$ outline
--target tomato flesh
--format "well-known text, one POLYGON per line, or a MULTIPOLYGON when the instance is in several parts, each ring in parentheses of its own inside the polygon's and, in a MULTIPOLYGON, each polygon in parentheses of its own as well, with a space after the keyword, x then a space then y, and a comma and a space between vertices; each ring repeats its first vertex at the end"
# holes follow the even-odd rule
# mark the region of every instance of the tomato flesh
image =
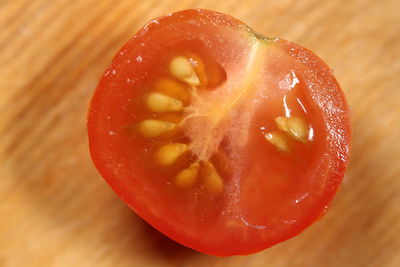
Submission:
POLYGON ((146 221, 171 238, 189 247, 205 253, 222 256, 252 253, 271 246, 298 234, 323 214, 341 182, 348 161, 350 142, 349 112, 344 96, 331 71, 317 56, 302 47, 278 38, 270 39, 257 36, 243 23, 229 16, 211 11, 197 9, 178 12, 151 21, 120 50, 100 81, 91 103, 88 120, 89 145, 93 161, 104 178, 121 198, 146 221))

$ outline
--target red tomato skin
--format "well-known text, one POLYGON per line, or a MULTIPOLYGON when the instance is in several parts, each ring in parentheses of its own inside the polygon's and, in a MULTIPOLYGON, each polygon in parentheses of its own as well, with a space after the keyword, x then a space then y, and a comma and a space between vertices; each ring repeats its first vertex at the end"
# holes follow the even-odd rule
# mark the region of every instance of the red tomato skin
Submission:
MULTIPOLYGON (((113 60, 111 65, 105 72, 95 92, 90 105, 87 124, 91 157, 96 167, 107 182, 124 202, 141 217, 158 230, 172 239, 186 246, 207 254, 221 256, 242 255, 250 254, 267 248, 297 235, 322 216, 335 195, 342 180, 348 163, 351 143, 351 131, 349 107, 341 90, 330 68, 318 57, 310 51, 300 46, 281 39, 276 39, 275 45, 284 51, 300 64, 311 70, 308 74, 316 87, 310 91, 310 95, 320 108, 328 129, 328 147, 327 151, 331 164, 331 172, 326 179, 327 183, 320 202, 309 213, 306 220, 292 228, 291 232, 274 240, 258 240, 243 243, 240 237, 230 236, 220 240, 216 238, 211 242, 205 238, 201 240, 195 235, 191 235, 167 221, 168 219, 160 220, 160 216, 167 219, 168 215, 159 210, 157 215, 152 208, 144 201, 146 189, 140 184, 141 172, 136 175, 137 179, 126 181, 122 179, 115 179, 117 162, 109 159, 105 147, 112 146, 112 140, 105 138, 104 132, 108 132, 109 128, 103 125, 99 127, 98 121, 104 119, 104 115, 102 111, 107 104, 108 100, 104 95, 110 94, 110 84, 114 83, 118 85, 116 78, 112 75, 113 71, 121 69, 126 63, 126 51, 138 51, 139 54, 155 47, 140 50, 140 41, 150 32, 157 29, 159 24, 163 25, 180 21, 193 20, 210 21, 218 26, 236 31, 242 31, 247 28, 243 23, 229 16, 212 11, 198 10, 185 10, 153 20, 126 43, 117 54, 113 60)), ((131 76, 142 76, 141 69, 134 69, 130 71, 131 76)), ((257 236, 257 231, 249 229, 250 235, 257 236)))

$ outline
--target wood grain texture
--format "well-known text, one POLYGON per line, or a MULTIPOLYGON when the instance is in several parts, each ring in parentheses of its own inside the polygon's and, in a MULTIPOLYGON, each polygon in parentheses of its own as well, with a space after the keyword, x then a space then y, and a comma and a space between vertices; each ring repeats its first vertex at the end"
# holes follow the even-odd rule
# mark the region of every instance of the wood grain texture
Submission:
POLYGON ((400 2, 396 0, 347 0, 324 1, 313 0, 299 1, 292 0, 272 1, 251 0, 245 1, 161 1, 29 0, 0 0, 0 266, 233 266, 294 266, 400 266, 400 35, 400 2), (149 19, 172 11, 197 7, 217 10, 235 16, 265 35, 282 37, 308 47, 319 55, 332 67, 345 92, 352 110, 354 139, 351 162, 343 185, 324 219, 297 237, 255 255, 221 258, 207 256, 178 245, 151 228, 124 205, 105 183, 94 168, 89 157, 85 123, 88 102, 99 78, 118 48, 149 19))

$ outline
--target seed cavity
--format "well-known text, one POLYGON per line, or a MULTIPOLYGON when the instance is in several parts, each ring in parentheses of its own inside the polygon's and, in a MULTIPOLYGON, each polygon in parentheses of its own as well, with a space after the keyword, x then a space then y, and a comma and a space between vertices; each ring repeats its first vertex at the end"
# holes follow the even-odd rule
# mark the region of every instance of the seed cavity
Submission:
POLYGON ((206 162, 204 166, 205 168, 204 185, 206 189, 210 192, 215 195, 219 195, 223 191, 224 185, 223 180, 221 177, 217 172, 215 168, 210 162, 206 162))
POLYGON ((160 113, 163 112, 170 112, 177 111, 181 110, 183 105, 181 101, 166 95, 159 93, 152 93, 148 96, 147 101, 147 106, 151 111, 160 113))
POLYGON ((186 144, 180 143, 175 143, 171 144, 168 144, 161 146, 157 153, 157 158, 160 164, 166 166, 170 165, 173 163, 182 155, 188 150, 188 146, 186 144))
POLYGON ((175 129, 176 125, 176 124, 170 122, 148 119, 150 120, 145 120, 139 123, 138 128, 139 126, 139 131, 142 136, 147 138, 151 138, 159 136, 165 133, 174 129, 175 129))
POLYGON ((200 84, 200 80, 196 74, 192 65, 188 59, 182 56, 178 56, 174 58, 173 58, 169 66, 170 73, 176 78, 187 83, 188 84, 194 86, 196 86, 200 84))
POLYGON ((183 188, 187 188, 193 186, 196 181, 198 173, 200 168, 200 164, 198 162, 191 164, 189 167, 183 170, 178 173, 175 179, 175 184, 179 187, 183 188))
POLYGON ((154 90, 158 92, 169 96, 179 100, 183 102, 183 103, 191 101, 190 100, 190 94, 188 90, 188 86, 172 78, 162 78, 158 80, 157 80, 154 85, 154 90))
MULTIPOLYGON (((211 66, 208 74, 203 61, 196 55, 185 56, 175 56, 169 63, 169 75, 159 79, 152 84, 152 92, 147 95, 145 102, 149 111, 153 112, 150 116, 137 124, 137 130, 142 137, 147 138, 151 138, 158 137, 172 131, 174 135, 182 125, 185 119, 198 116, 195 109, 190 109, 190 105, 191 101, 197 100, 199 96, 198 90, 208 86, 215 86, 226 80, 226 75, 221 66, 215 64, 211 66), (201 83, 202 87, 198 87, 201 83)), ((202 186, 211 196, 216 196, 222 193, 224 189, 224 181, 212 163, 205 159, 198 157, 197 161, 189 163, 191 164, 178 171, 175 176, 173 182, 176 187, 189 189, 194 186, 202 186)), ((192 143, 188 144, 182 143, 165 143, 158 148, 153 156, 159 165, 167 167, 177 162, 186 152, 190 151, 194 153, 194 147, 192 143)), ((199 124, 198 129, 203 127, 199 124)), ((234 98, 238 100, 241 96, 234 98)), ((221 120, 221 116, 217 121, 221 120)))
POLYGON ((276 147, 279 152, 289 152, 291 149, 291 147, 286 136, 283 133, 275 131, 276 132, 268 133, 267 133, 264 135, 267 140, 276 147))
POLYGON ((278 128, 283 131, 287 133, 293 138, 304 143, 308 141, 307 140, 309 133, 309 129, 308 125, 305 120, 299 117, 277 117, 275 120, 276 123, 278 128))

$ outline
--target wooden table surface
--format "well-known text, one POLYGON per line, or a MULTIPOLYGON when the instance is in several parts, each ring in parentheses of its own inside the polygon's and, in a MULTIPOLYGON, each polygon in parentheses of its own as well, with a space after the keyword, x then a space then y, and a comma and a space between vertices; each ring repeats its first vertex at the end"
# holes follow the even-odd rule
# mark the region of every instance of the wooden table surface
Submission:
POLYGON ((270 1, 253 0, 241 1, 182 1, 84 0, 0 0, 0 266, 275 266, 351 266, 400 266, 400 2, 396 0, 346 0, 324 1, 315 0, 299 1, 292 0, 270 1), (88 102, 100 76, 120 46, 150 19, 169 12, 194 7, 213 9, 230 14, 244 21, 259 32, 269 36, 280 36, 309 48, 322 57, 333 69, 347 96, 352 112, 354 138, 351 161, 343 184, 325 218, 297 237, 262 252, 248 256, 221 258, 200 254, 175 243, 154 230, 127 208, 105 183, 93 166, 89 157, 85 123, 88 102))

